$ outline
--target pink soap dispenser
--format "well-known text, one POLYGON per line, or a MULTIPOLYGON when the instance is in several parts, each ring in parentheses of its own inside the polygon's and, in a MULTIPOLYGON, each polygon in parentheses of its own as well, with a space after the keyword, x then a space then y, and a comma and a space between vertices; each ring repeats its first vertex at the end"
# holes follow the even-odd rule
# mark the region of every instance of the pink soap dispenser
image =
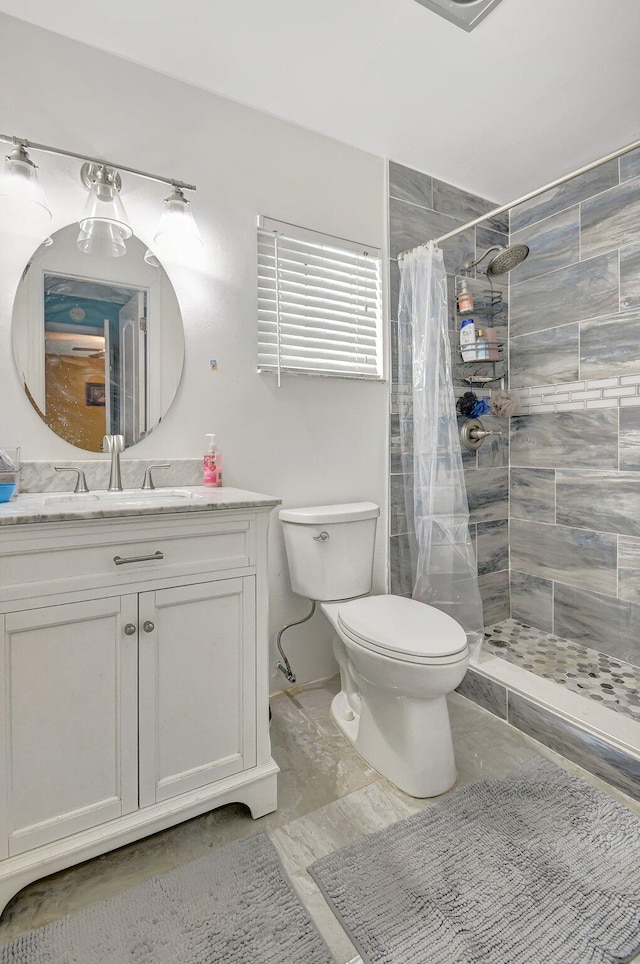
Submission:
POLYGON ((222 463, 220 453, 215 441, 215 434, 207 434, 208 443, 206 452, 204 456, 204 463, 203 482, 204 486, 217 487, 222 487, 222 463))

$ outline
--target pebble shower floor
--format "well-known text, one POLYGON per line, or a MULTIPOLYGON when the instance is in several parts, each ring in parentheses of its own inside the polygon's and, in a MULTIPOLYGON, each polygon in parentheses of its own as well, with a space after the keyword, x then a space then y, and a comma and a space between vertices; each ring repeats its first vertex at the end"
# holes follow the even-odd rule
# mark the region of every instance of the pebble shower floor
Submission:
POLYGON ((561 638, 512 619, 508 619, 485 630, 485 646, 486 650, 542 677, 556 682, 577 693, 640 723, 640 668, 633 665, 584 647, 573 641, 561 638))

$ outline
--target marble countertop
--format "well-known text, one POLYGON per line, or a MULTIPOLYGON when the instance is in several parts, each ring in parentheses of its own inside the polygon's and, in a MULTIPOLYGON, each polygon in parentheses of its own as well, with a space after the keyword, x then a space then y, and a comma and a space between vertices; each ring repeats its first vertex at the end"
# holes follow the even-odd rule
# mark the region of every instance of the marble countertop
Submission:
POLYGON ((201 486, 172 486, 164 489, 160 486, 150 492, 132 488, 119 493, 98 490, 83 494, 64 492, 23 493, 9 502, 0 504, 0 526, 49 522, 90 520, 120 517, 136 517, 156 514, 203 512, 249 508, 274 507, 282 501, 275 497, 231 487, 212 488, 201 486))

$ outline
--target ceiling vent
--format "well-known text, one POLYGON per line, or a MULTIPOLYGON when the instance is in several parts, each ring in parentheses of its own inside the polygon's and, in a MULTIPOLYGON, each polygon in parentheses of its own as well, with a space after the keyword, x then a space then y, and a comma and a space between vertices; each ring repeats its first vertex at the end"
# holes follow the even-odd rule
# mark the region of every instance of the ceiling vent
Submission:
POLYGON ((417 2, 467 31, 471 31, 482 20, 499 4, 502 0, 417 0, 417 2))

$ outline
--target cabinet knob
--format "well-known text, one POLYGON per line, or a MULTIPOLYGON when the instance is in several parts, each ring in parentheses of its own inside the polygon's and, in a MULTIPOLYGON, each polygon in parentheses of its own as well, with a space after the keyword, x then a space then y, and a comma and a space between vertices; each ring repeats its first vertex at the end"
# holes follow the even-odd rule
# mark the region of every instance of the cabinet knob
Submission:
POLYGON ((146 633, 152 633, 155 627, 153 622, 149 620, 148 620, 143 623, 143 628, 146 633))
POLYGON ((136 626, 132 623, 127 623, 124 628, 125 635, 130 636, 135 635, 136 631, 136 626))

